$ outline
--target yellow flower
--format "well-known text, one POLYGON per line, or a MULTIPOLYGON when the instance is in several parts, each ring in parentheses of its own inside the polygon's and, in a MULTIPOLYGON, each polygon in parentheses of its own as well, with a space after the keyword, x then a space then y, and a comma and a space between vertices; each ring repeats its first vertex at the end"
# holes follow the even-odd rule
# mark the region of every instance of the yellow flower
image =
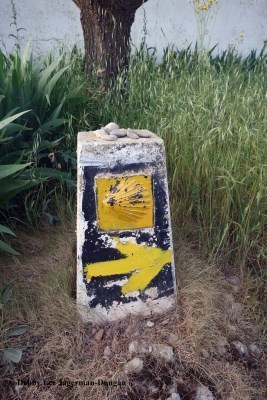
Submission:
POLYGON ((199 4, 196 6, 197 10, 208 10, 209 8, 209 6, 204 4, 199 4))

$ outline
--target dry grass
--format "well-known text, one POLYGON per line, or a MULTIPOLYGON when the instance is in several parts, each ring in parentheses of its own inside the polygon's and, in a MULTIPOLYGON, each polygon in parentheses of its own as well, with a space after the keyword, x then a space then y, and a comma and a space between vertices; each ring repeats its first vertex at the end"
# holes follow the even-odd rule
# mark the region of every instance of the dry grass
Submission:
POLYGON ((1 399, 46 400, 70 399, 111 400, 167 399, 167 388, 175 377, 182 400, 192 399, 196 384, 200 382, 209 386, 217 400, 226 400, 229 395, 235 400, 262 400, 264 384, 262 368, 262 362, 251 365, 236 359, 230 350, 224 355, 218 354, 218 342, 222 336, 230 342, 238 339, 248 344, 257 341, 259 333, 248 317, 245 299, 248 292, 248 285, 237 292, 225 278, 223 272, 214 266, 207 265, 195 249, 178 238, 176 242, 176 254, 177 276, 180 289, 175 310, 164 315, 149 318, 155 323, 154 327, 148 327, 144 317, 135 318, 129 317, 125 320, 105 325, 103 339, 97 342, 94 337, 97 327, 82 323, 76 312, 74 297, 75 261, 73 246, 75 242, 74 221, 52 228, 44 226, 36 235, 24 233, 19 237, 17 245, 23 255, 19 258, 6 258, 0 269, 6 283, 14 279, 14 295, 4 310, 5 328, 24 322, 30 326, 29 332, 20 337, 12 339, 10 346, 23 348, 23 359, 13 375, 9 374, 5 367, 1 367, 1 399), (151 343, 164 343, 173 346, 175 353, 175 363, 165 364, 150 356, 145 359, 144 374, 130 377, 124 376, 123 365, 129 358, 128 347, 130 342, 136 338, 145 340, 151 343), (75 388, 55 385, 26 386, 20 387, 16 386, 17 379, 34 379, 41 382, 65 380, 70 381, 106 380, 125 381, 126 385, 121 387, 101 386, 79 386, 75 388), (103 354, 107 344, 112 350, 112 356, 105 358, 103 354), (157 389, 157 393, 152 393, 152 386, 157 389))

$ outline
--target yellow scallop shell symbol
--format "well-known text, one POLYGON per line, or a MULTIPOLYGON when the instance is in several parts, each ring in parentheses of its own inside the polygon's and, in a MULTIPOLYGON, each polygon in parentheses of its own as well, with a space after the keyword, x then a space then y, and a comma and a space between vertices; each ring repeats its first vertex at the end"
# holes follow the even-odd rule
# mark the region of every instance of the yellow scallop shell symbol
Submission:
POLYGON ((153 204, 152 181, 152 176, 141 176, 137 176, 108 178, 98 178, 96 182, 97 192, 98 216, 98 222, 101 230, 120 230, 144 228, 153 226, 153 204))

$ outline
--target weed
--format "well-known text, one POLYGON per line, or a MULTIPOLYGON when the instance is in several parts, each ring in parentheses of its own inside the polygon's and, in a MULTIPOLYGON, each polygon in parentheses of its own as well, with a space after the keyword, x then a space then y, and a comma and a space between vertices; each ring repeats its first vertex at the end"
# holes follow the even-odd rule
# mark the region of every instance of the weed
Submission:
POLYGON ((257 56, 254 51, 244 60, 232 51, 214 57, 209 53, 210 61, 207 66, 200 62, 197 50, 191 51, 190 47, 180 52, 166 49, 162 62, 157 65, 155 56, 145 46, 132 57, 127 79, 125 96, 121 95, 119 79, 115 88, 111 89, 104 98, 101 109, 104 122, 114 120, 121 126, 128 127, 149 129, 163 138, 167 149, 167 159, 173 216, 176 224, 182 228, 191 224, 201 246, 205 247, 210 255, 220 256, 223 261, 239 264, 241 269, 245 264, 252 266, 261 273, 266 260, 266 232, 267 214, 266 191, 267 178, 266 169, 266 118, 265 97, 266 75, 266 54, 264 50, 257 56))

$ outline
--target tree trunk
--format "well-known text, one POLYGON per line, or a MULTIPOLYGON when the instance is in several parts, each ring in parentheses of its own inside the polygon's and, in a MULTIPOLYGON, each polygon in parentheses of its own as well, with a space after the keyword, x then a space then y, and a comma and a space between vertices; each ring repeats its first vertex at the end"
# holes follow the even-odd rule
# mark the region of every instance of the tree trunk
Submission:
POLYGON ((85 56, 86 72, 89 77, 95 67, 96 68, 98 77, 103 80, 105 86, 114 81, 120 72, 126 69, 128 65, 129 55, 129 47, 131 26, 133 25, 136 10, 147 0, 74 0, 81 11, 81 22, 83 30, 85 47, 85 56))

